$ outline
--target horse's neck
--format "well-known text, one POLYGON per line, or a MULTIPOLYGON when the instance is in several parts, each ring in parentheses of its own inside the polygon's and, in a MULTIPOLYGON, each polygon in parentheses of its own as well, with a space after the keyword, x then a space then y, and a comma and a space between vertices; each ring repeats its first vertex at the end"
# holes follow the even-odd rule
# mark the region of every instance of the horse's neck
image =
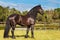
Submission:
POLYGON ((32 10, 30 11, 29 11, 27 15, 35 19, 36 19, 37 13, 36 11, 32 10))

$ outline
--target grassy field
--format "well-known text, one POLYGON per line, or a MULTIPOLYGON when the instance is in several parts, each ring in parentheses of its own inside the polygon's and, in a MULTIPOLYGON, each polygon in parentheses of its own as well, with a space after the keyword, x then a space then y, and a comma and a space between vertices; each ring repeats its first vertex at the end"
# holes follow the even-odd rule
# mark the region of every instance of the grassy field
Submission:
MULTIPOLYGON (((25 30, 15 30, 15 33, 16 39, 14 39, 10 38, 10 37, 5 39, 3 38, 3 34, 4 30, 0 30, 0 40, 60 40, 60 30, 34 30, 34 37, 36 38, 31 38, 31 33, 29 31, 29 38, 24 38, 23 34, 24 36, 26 32, 25 30)), ((11 33, 8 34, 11 36, 11 33)))
MULTIPOLYGON (((36 38, 31 38, 31 37, 31 33, 29 31, 29 35, 30 37, 28 38, 24 38, 24 36, 26 32, 25 30, 15 30, 15 33, 16 39, 12 39, 11 37, 4 39, 3 36, 3 34, 4 30, 3 30, 5 26, 5 24, 3 25, 4 24, 0 24, 0 40, 60 40, 60 30, 34 30, 34 37, 36 38)), ((48 28, 52 28, 59 27, 59 24, 54 24, 56 23, 52 24, 46 24, 48 25, 44 24, 35 24, 35 27, 33 28, 46 28, 44 27, 48 28)), ((8 34, 11 36, 11 32, 8 34)), ((21 26, 17 25, 18 28, 21 26)))

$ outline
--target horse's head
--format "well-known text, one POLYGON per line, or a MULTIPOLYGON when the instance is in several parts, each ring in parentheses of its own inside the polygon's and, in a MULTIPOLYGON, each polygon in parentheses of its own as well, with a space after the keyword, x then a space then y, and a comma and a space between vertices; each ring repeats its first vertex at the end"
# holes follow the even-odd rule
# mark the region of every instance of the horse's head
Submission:
POLYGON ((41 6, 42 5, 37 5, 36 7, 36 11, 42 15, 44 14, 44 12, 41 6))

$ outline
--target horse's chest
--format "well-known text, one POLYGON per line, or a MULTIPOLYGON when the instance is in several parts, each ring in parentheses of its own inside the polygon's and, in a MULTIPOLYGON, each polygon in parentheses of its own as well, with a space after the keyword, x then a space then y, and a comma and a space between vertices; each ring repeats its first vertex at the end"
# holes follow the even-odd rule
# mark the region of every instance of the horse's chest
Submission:
POLYGON ((30 24, 34 24, 34 19, 30 17, 29 19, 28 17, 27 23, 30 24))

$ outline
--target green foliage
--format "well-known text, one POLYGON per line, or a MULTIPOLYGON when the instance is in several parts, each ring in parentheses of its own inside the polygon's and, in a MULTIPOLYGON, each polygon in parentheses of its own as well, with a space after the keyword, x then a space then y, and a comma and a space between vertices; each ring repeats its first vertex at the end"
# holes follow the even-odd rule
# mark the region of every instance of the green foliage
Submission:
POLYGON ((20 14, 22 13, 14 8, 10 9, 9 7, 4 7, 0 6, 0 21, 2 22, 6 21, 7 17, 12 14, 15 13, 20 14))
POLYGON ((55 8, 57 9, 53 9, 56 11, 60 12, 60 8, 55 8))
POLYGON ((60 8, 56 8, 58 9, 54 9, 54 13, 52 18, 55 19, 59 19, 60 13, 60 8))
MULTIPOLYGON (((44 15, 43 16, 39 14, 38 14, 36 19, 38 20, 36 20, 37 24, 39 22, 51 22, 58 19, 60 19, 60 8, 57 8, 53 10, 46 10, 44 11, 44 15), (55 20, 53 20, 53 19, 54 19, 55 20)), ((29 11, 22 11, 22 13, 14 8, 4 7, 0 6, 0 21, 5 22, 8 16, 15 13, 25 16, 28 12, 29 11)))
POLYGON ((60 8, 57 8, 53 10, 56 11, 59 19, 60 19, 60 8))
POLYGON ((28 12, 29 11, 24 11, 23 10, 22 15, 26 15, 28 12))
POLYGON ((42 15, 38 14, 36 19, 39 21, 37 22, 42 21, 42 15))

